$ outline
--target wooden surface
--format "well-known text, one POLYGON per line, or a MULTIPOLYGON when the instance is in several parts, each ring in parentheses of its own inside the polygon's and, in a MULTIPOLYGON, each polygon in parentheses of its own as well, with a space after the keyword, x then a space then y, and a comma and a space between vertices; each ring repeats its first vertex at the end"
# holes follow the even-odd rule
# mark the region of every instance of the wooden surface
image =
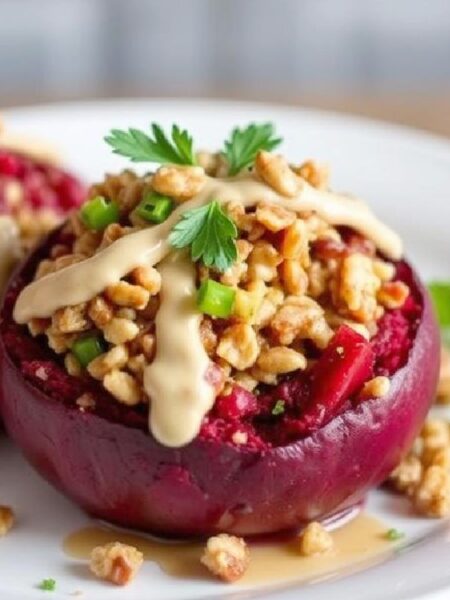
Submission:
MULTIPOLYGON (((205 97, 265 102, 275 102, 286 105, 317 108, 364 116, 423 129, 443 136, 450 137, 450 89, 437 93, 422 95, 416 92, 397 94, 356 94, 349 95, 323 94, 307 94, 301 95, 285 93, 270 94, 266 93, 257 94, 225 91, 221 93, 218 89, 211 93, 195 92, 185 93, 184 97, 205 97)), ((100 95, 85 96, 81 98, 71 96, 35 97, 30 95, 18 97, 5 96, 0 89, 0 109, 10 107, 37 104, 48 102, 102 98, 141 97, 153 97, 150 93, 140 90, 125 89, 121 91, 116 90, 112 93, 106 92, 100 95)), ((158 97, 169 96, 172 94, 162 92, 158 97)), ((183 97, 179 93, 176 97, 183 97)))

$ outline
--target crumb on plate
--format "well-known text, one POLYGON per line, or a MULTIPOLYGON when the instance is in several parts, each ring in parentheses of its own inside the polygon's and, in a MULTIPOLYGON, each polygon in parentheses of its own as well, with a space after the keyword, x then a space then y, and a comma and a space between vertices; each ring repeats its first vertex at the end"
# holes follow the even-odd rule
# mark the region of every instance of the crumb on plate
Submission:
POLYGON ((118 542, 113 542, 105 545, 96 547, 92 550, 90 562, 89 566, 92 573, 100 578, 121 586, 129 584, 136 575, 143 562, 143 555, 137 548, 118 542))
POLYGON ((244 539, 226 534, 219 534, 208 539, 201 561, 209 570, 213 574, 224 581, 231 583, 241 578, 249 566, 250 560, 250 556, 249 549, 244 539))

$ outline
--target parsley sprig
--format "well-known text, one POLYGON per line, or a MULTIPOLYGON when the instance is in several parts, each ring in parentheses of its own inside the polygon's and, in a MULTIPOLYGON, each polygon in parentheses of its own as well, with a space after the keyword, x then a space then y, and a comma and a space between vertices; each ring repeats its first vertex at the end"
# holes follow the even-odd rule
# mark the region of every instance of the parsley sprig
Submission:
MULTIPOLYGON (((128 158, 133 162, 167 163, 189 165, 195 165, 196 163, 192 137, 187 130, 183 130, 176 124, 172 125, 170 140, 158 123, 152 123, 150 127, 151 135, 132 127, 127 130, 113 129, 104 139, 113 149, 114 153, 128 158)), ((270 151, 280 144, 282 139, 275 136, 274 124, 268 123, 257 124, 252 123, 243 128, 236 127, 225 142, 222 152, 228 162, 228 173, 231 177, 253 163, 257 154, 261 150, 270 151)))
POLYGON ((430 283, 428 287, 431 295, 438 320, 441 330, 442 340, 446 345, 450 346, 450 282, 446 281, 435 281, 430 283))
POLYGON ((55 591, 56 587, 56 582, 53 578, 49 578, 47 579, 43 579, 38 586, 39 589, 43 591, 55 591))
POLYGON ((214 268, 221 272, 225 271, 235 262, 237 255, 235 240, 237 236, 237 230, 235 224, 221 208, 217 201, 212 201, 206 205, 185 212, 178 223, 173 228, 169 236, 169 242, 176 248, 180 249, 190 246, 193 262, 201 259, 205 266, 214 268))
POLYGON ((108 136, 105 137, 105 141, 113 148, 114 153, 127 157, 133 162, 173 163, 172 164, 194 165, 196 164, 192 138, 186 130, 181 130, 175 123, 172 127, 171 134, 171 140, 169 140, 161 127, 155 123, 151 123, 151 130, 152 136, 148 135, 142 131, 132 128, 125 130, 113 129, 108 136))
POLYGON ((236 127, 232 132, 230 138, 223 143, 225 148, 223 153, 228 163, 228 172, 230 176, 235 175, 243 169, 251 165, 254 161, 258 152, 262 150, 270 151, 280 144, 283 139, 275 137, 274 127, 272 123, 258 124, 253 123, 242 129, 236 127))
POLYGON ((272 409, 271 414, 275 416, 279 415, 284 414, 285 410, 285 401, 281 399, 278 399, 275 403, 272 409))
POLYGON ((405 537, 405 533, 395 528, 390 528, 392 529, 387 530, 385 534, 386 539, 390 541, 396 541, 401 539, 405 537))

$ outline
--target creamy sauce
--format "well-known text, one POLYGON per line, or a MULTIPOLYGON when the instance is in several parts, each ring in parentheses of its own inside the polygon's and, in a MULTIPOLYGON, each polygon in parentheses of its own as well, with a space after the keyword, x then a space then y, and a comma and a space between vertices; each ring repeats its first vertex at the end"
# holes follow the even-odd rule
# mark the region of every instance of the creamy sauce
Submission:
POLYGON ((5 286, 13 268, 17 262, 21 257, 21 249, 18 229, 13 219, 8 216, 0 216, 0 294, 5 286))
MULTIPOLYGON (((313 557, 300 556, 298 540, 294 538, 276 542, 249 541, 251 560, 249 569, 238 583, 246 585, 259 585, 292 581, 302 582, 339 576, 360 570, 385 559, 393 552, 393 543, 386 540, 385 534, 388 527, 376 519, 366 514, 360 514, 351 522, 332 533, 334 540, 334 548, 329 554, 313 557)), ((71 534, 64 540, 63 547, 68 556, 78 559, 88 559, 92 550, 96 546, 117 541, 137 547, 143 553, 146 560, 157 563, 163 571, 172 576, 185 579, 203 579, 211 577, 200 561, 204 545, 199 542, 170 542, 112 529, 100 527, 87 527, 71 534)))
POLYGON ((157 353, 154 360, 144 371, 144 388, 152 399, 149 420, 150 429, 155 437, 162 443, 169 446, 181 446, 189 442, 197 435, 203 417, 213 405, 215 397, 214 390, 205 378, 210 361, 202 342, 200 335, 201 314, 195 309, 196 285, 196 270, 187 252, 173 252, 157 266, 162 278, 161 304, 155 320, 157 353))
MULTIPOLYGON (((249 207, 264 201, 282 206, 298 212, 314 211, 330 224, 350 226, 372 240, 383 253, 394 259, 400 258, 402 251, 401 239, 374 216, 366 205, 355 199, 317 190, 304 181, 296 198, 285 198, 250 174, 230 179, 209 178, 201 192, 189 201, 180 205, 164 223, 123 237, 89 259, 48 275, 28 285, 19 295, 14 310, 14 319, 19 323, 25 323, 34 318, 48 318, 59 308, 88 301, 140 265, 156 265, 173 251, 167 239, 172 228, 184 212, 203 205, 214 199, 223 204, 234 201, 249 207)), ((169 260, 162 263, 163 297, 157 320, 157 352, 154 364, 145 371, 144 387, 152 402, 150 421, 151 429, 157 439, 168 446, 179 446, 189 442, 195 437, 203 417, 212 405, 212 389, 206 391, 205 372, 205 353, 200 351, 201 342, 198 327, 200 320, 193 301, 185 305, 183 317, 177 317, 178 306, 186 302, 186 290, 191 290, 192 298, 195 290, 193 271, 185 263, 169 260), (180 381, 175 382, 172 373, 175 368, 180 381), (186 422, 181 418, 179 410, 183 411, 186 422)))

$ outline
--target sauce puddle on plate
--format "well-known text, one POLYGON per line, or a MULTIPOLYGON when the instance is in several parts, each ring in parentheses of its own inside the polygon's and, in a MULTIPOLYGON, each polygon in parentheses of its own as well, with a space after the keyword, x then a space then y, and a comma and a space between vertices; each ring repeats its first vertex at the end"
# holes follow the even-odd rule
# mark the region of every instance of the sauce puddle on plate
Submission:
MULTIPOLYGON (((282 541, 250 541, 251 562, 248 571, 238 583, 242 584, 262 584, 291 581, 301 581, 326 578, 343 571, 351 572, 361 567, 372 564, 389 556, 393 549, 392 542, 387 541, 386 536, 387 527, 380 521, 362 512, 349 523, 332 532, 334 547, 332 551, 325 555, 313 557, 303 557, 299 551, 299 541, 293 537, 282 541)), ((88 559, 92 550, 96 546, 117 541, 137 547, 144 554, 145 560, 157 563, 164 572, 174 577, 186 579, 204 579, 209 575, 200 561, 204 546, 201 542, 174 542, 157 539, 106 527, 93 526, 81 529, 70 534, 63 542, 64 551, 68 556, 78 559, 88 559)))

